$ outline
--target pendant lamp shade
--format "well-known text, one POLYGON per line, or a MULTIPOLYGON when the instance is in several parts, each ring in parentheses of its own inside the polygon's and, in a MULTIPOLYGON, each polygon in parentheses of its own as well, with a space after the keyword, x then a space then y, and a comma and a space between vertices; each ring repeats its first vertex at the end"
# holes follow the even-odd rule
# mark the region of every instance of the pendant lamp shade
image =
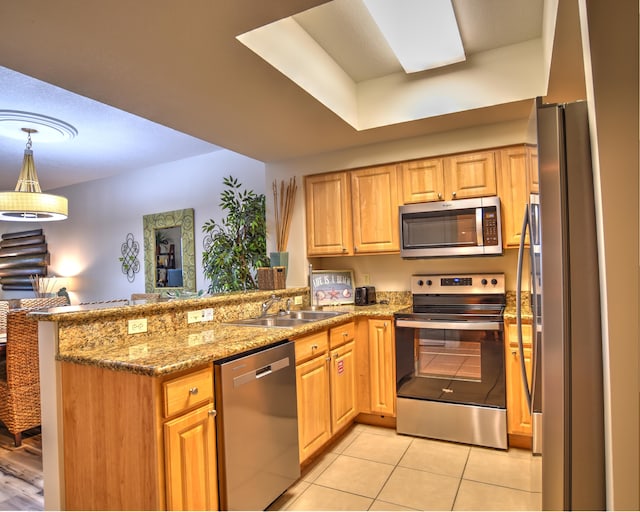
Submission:
POLYGON ((0 220, 30 222, 38 222, 64 220, 68 215, 68 202, 65 197, 42 193, 36 172, 31 147, 31 134, 37 130, 22 128, 28 135, 27 147, 24 152, 24 158, 17 184, 14 191, 0 192, 0 220))

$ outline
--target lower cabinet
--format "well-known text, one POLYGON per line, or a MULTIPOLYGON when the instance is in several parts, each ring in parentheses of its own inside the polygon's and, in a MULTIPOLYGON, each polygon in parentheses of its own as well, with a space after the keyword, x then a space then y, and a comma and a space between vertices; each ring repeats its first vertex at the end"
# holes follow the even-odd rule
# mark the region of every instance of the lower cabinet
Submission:
POLYGON ((212 403, 166 422, 164 426, 167 503, 167 510, 214 510, 218 508, 215 423, 212 403))
POLYGON ((213 401, 213 375, 211 366, 186 372, 176 377, 152 377, 92 366, 61 363, 63 439, 64 510, 216 510, 218 506, 215 433, 213 401))
MULTIPOLYGON (((506 350, 505 358, 506 366, 507 418, 509 439, 510 445, 528 447, 531 441, 532 431, 531 417, 521 375, 521 360, 518 345, 517 325, 513 322, 507 321, 505 325, 506 340, 505 344, 506 350)), ((529 382, 531 382, 532 372, 532 324, 523 324, 523 348, 525 368, 529 382)))
POLYGON ((395 350, 395 340, 393 318, 360 318, 357 323, 357 336, 356 340, 357 360, 357 400, 359 413, 395 418, 396 414, 395 350))
POLYGON ((351 322, 344 325, 297 339, 296 344, 296 371, 300 462, 303 462, 330 440, 332 436, 349 424, 357 414, 355 370, 355 324, 351 322))

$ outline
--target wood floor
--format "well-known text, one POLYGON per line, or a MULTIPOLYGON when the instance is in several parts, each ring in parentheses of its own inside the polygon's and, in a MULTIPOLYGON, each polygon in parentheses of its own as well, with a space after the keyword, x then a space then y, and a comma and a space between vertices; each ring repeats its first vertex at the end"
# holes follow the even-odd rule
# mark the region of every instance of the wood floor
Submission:
POLYGON ((39 428, 24 433, 22 446, 18 448, 14 447, 12 438, 4 426, 0 423, 0 510, 44 510, 41 446, 41 437, 39 428))

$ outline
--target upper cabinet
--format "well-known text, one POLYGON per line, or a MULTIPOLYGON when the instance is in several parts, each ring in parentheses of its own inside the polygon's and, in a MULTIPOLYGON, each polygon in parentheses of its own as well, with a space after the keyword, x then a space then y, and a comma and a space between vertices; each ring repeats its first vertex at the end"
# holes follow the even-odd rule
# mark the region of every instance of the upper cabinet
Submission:
POLYGON ((401 164, 401 180, 402 200, 403 204, 488 196, 497 195, 497 187, 495 157, 493 151, 478 152, 461 154, 447 157, 405 162, 401 164))
POLYGON ((537 192, 537 153, 534 148, 522 145, 513 147, 504 148, 499 151, 499 193, 501 200, 501 212, 503 232, 503 247, 508 248, 518 247, 520 242, 524 212, 531 192, 537 192))
POLYGON ((402 199, 403 204, 438 201, 443 199, 444 189, 444 158, 432 158, 434 159, 419 160, 407 162, 400 164, 402 199))
POLYGON ((307 256, 320 256, 353 255, 352 221, 350 183, 347 171, 325 174, 305 176, 305 195, 306 217, 307 256))
POLYGON ((399 252, 398 217, 398 192, 396 166, 390 165, 343 172, 306 176, 305 183, 307 243, 307 253, 308 257, 399 252))
POLYGON ((390 165, 351 171, 351 183, 353 222, 353 253, 362 254, 399 252, 399 235, 397 179, 396 166, 390 165))
POLYGON ((500 196, 504 248, 519 246, 522 217, 530 193, 538 191, 537 174, 537 153, 535 148, 523 145, 404 162, 352 170, 305 176, 307 251, 309 257, 399 253, 399 231, 398 206, 403 204, 493 196, 500 196))

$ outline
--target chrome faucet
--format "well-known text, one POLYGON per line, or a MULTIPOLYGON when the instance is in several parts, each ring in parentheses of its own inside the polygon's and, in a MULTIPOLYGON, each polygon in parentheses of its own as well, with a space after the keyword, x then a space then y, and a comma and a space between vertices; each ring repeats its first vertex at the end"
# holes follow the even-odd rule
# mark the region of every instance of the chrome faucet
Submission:
POLYGON ((272 295, 270 298, 261 305, 261 317, 267 316, 266 315, 270 307, 276 302, 280 301, 281 299, 282 298, 275 296, 277 295, 272 295))

